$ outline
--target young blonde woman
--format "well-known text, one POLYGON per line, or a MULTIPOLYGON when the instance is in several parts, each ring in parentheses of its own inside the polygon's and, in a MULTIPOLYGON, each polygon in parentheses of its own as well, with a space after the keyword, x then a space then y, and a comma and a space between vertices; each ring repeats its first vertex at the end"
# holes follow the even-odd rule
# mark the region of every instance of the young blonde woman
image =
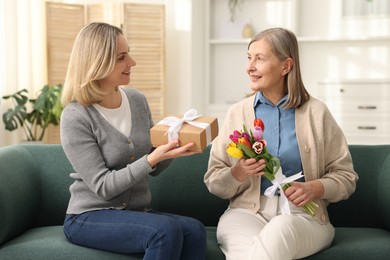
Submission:
POLYGON ((292 32, 282 28, 272 28, 259 33, 250 41, 247 54, 248 58, 246 69, 250 80, 250 88, 255 94, 233 105, 227 112, 223 126, 213 144, 209 161, 209 166, 204 180, 210 192, 222 198, 230 200, 230 205, 220 219, 217 230, 217 238, 221 248, 228 260, 246 259, 277 260, 299 259, 313 254, 330 246, 334 237, 334 228, 328 219, 327 205, 347 198, 354 192, 358 177, 353 168, 351 156, 344 135, 325 105, 310 95, 305 88, 301 78, 297 38, 292 32), (255 118, 261 118, 265 125, 264 137, 269 153, 280 159, 284 175, 288 177, 302 171, 305 179, 294 182, 284 191, 289 203, 291 214, 282 214, 280 201, 281 196, 267 197, 263 192, 272 184, 264 177, 265 160, 238 159, 228 156, 226 149, 230 142, 229 135, 235 130, 242 129, 243 124, 252 127, 255 118), (308 214, 302 207, 312 200, 318 204, 314 217, 308 214))
POLYGON ((153 124, 148 104, 144 95, 133 89, 119 87, 130 82, 131 68, 137 64, 129 54, 129 47, 120 29, 106 23, 92 23, 81 30, 76 38, 71 55, 62 97, 62 102, 65 107, 61 117, 61 141, 65 152, 74 169, 74 173, 69 174, 75 180, 70 187, 70 199, 64 224, 64 232, 69 242, 82 246, 119 253, 144 253, 145 260, 205 259, 206 251, 206 236, 203 224, 192 218, 154 211, 148 208, 151 198, 147 180, 148 175, 157 175, 168 166, 172 158, 191 155, 188 150, 193 144, 177 147, 177 140, 152 150, 149 131, 153 124))

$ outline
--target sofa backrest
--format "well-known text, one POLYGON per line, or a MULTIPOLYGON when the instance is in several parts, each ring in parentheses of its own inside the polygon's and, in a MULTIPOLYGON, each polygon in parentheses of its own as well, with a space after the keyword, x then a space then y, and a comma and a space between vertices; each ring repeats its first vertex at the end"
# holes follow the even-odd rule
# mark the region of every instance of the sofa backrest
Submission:
POLYGON ((355 193, 347 200, 329 204, 328 209, 331 221, 335 226, 342 227, 371 227, 386 228, 390 231, 390 145, 350 145, 349 147, 353 160, 354 168, 359 176, 355 193))
MULTIPOLYGON (((369 227, 377 227, 390 229, 390 184, 390 145, 371 146, 367 145, 349 145, 353 160, 355 171, 359 174, 359 179, 355 193, 347 200, 336 203, 331 203, 328 208, 331 221, 335 226, 342 227, 356 227, 360 226, 369 227)), ((204 174, 207 169, 209 154, 211 145, 203 153, 194 156, 178 158, 159 176, 155 177, 151 177, 150 186, 153 194, 152 199, 152 205, 156 208, 160 210, 196 217, 206 225, 216 225, 220 216, 228 206, 228 202, 210 194, 203 181, 204 174)))
MULTIPOLYGON (((69 187, 73 180, 69 176, 73 169, 65 155, 61 145, 42 145, 16 145, 0 148, 0 244, 5 241, 30 227, 62 224, 69 198, 69 187)), ((390 173, 390 145, 373 146, 351 145, 350 147, 355 169, 359 175, 356 192, 348 200, 329 205, 329 212, 332 223, 336 226, 352 227, 356 226, 390 228, 390 173)), ((216 197, 209 193, 203 181, 204 175, 207 169, 210 145, 203 153, 175 159, 169 167, 157 177, 149 176, 149 183, 152 194, 152 205, 153 209, 195 217, 208 226, 216 226, 218 220, 228 205, 228 201, 216 197)))
POLYGON ((202 153, 186 157, 176 158, 167 169, 166 169, 159 175, 155 177, 149 176, 149 184, 152 194, 152 208, 158 210, 194 217, 201 221, 207 226, 216 226, 221 215, 227 208, 228 204, 228 200, 223 200, 211 194, 204 183, 203 178, 207 170, 210 150, 211 146, 208 146, 202 153))

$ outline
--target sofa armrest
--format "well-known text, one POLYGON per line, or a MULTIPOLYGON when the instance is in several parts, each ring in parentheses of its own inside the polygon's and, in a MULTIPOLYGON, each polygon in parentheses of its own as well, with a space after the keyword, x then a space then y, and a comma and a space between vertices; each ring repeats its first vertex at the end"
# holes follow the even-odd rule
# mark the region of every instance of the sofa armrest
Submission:
POLYGON ((0 245, 11 239, 28 229, 33 221, 36 209, 38 209, 40 196, 40 185, 39 176, 36 169, 36 166, 29 152, 18 146, 8 146, 0 148, 0 245))

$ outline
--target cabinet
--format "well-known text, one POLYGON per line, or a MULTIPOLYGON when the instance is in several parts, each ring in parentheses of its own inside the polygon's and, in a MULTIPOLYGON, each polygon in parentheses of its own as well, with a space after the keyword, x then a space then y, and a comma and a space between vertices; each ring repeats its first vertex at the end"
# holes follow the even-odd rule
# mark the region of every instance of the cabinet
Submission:
POLYGON ((301 70, 305 86, 311 94, 327 104, 342 128, 350 144, 371 144, 390 143, 390 136, 387 132, 390 115, 389 107, 390 89, 390 19, 388 15, 375 16, 371 15, 350 17, 344 8, 351 8, 351 2, 346 6, 343 0, 241 0, 237 10, 234 22, 229 21, 228 0, 206 0, 205 47, 206 64, 204 69, 205 81, 205 113, 217 116, 222 125, 225 113, 228 107, 246 96, 250 92, 248 79, 245 70, 247 46, 250 40, 242 37, 241 32, 244 25, 250 23, 256 32, 272 27, 282 27, 292 30, 297 36, 299 42, 301 70))
POLYGON ((317 93, 317 97, 325 102, 343 130, 346 136, 348 143, 362 144, 389 143, 390 139, 390 102, 389 98, 390 94, 390 81, 378 80, 359 81, 353 80, 347 80, 343 81, 331 81, 319 82, 319 87, 317 93))

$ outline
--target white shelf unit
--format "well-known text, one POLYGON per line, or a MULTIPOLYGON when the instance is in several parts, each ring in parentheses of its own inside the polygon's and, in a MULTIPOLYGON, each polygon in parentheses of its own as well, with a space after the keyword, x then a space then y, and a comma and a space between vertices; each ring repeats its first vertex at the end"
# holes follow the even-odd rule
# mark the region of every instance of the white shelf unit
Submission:
MULTIPOLYGON (((368 90, 354 89, 363 93, 346 99, 341 93, 336 92, 334 98, 340 101, 337 106, 345 106, 339 113, 331 109, 347 137, 348 142, 352 144, 375 144, 390 143, 390 136, 380 130, 388 125, 376 125, 376 132, 364 128, 361 121, 353 120, 359 114, 363 114, 360 110, 354 113, 348 112, 347 107, 353 103, 358 106, 365 106, 366 92, 372 91, 373 86, 382 86, 377 89, 378 93, 371 92, 374 100, 376 96, 390 100, 389 86, 390 78, 390 18, 386 16, 376 17, 370 17, 346 18, 342 16, 342 0, 242 0, 234 22, 229 22, 228 0, 205 0, 205 54, 206 60, 204 69, 205 85, 205 113, 216 116, 222 125, 226 111, 231 104, 240 100, 250 93, 248 78, 245 71, 247 46, 250 40, 241 38, 241 29, 245 23, 250 22, 256 32, 272 27, 282 27, 292 30, 297 36, 300 47, 300 54, 301 70, 305 85, 311 94, 329 104, 334 104, 327 96, 323 96, 322 88, 338 88, 333 84, 324 84, 328 82, 347 83, 353 87, 366 85, 368 90), (355 131, 359 126, 361 130, 355 131)), ((368 112, 370 118, 377 113, 376 117, 381 121, 389 120, 390 111, 378 109, 368 112)))
POLYGON ((234 22, 230 22, 230 16, 227 0, 205 0, 205 40, 206 44, 205 49, 206 62, 204 72, 206 89, 205 90, 205 112, 218 117, 220 123, 222 125, 227 108, 232 104, 243 98, 250 93, 249 82, 245 70, 247 45, 250 39, 241 36, 243 26, 247 23, 251 23, 255 32, 268 27, 275 26, 281 22, 284 27, 290 28, 294 27, 295 0, 268 1, 264 0, 246 0, 240 1, 236 14, 234 22), (270 5, 280 7, 279 12, 263 14, 258 10, 269 8, 270 5), (262 26, 255 26, 255 23, 262 26))

